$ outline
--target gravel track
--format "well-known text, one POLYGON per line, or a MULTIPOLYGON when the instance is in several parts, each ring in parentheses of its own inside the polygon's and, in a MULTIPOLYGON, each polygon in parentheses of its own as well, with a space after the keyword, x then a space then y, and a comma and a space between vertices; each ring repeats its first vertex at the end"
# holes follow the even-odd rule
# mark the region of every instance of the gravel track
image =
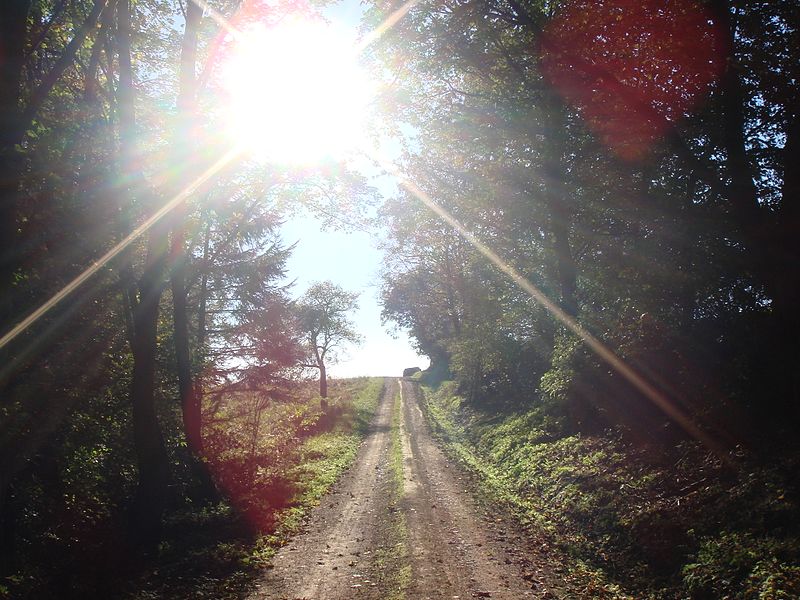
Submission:
POLYGON ((559 597, 557 577, 548 566, 546 557, 527 547, 526 539, 505 518, 477 505, 468 489, 468 478, 442 452, 434 442, 419 404, 421 394, 415 381, 387 378, 376 416, 353 467, 310 514, 303 532, 278 552, 251 600, 440 599, 493 598, 510 599, 559 597))

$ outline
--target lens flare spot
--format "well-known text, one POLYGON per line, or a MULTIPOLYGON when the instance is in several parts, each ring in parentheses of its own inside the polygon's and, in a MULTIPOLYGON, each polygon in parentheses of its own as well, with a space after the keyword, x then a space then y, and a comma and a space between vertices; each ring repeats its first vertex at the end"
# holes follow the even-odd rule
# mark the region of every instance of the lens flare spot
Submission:
POLYGON ((579 0, 567 4, 566 8, 548 24, 541 42, 542 65, 545 76, 565 100, 579 110, 586 123, 611 150, 624 159, 634 160, 644 157, 650 149, 670 128, 695 109, 724 70, 726 53, 724 37, 705 8, 690 0, 676 0, 666 3, 654 0, 579 0))

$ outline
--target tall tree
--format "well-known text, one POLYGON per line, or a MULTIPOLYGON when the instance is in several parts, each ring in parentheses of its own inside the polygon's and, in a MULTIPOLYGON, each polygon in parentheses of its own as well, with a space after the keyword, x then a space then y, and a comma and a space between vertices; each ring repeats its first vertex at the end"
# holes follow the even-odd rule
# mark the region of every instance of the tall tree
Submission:
POLYGON ((358 344, 361 338, 354 328, 351 315, 357 308, 357 294, 349 292, 329 281, 314 283, 297 303, 297 315, 298 325, 309 360, 304 366, 317 369, 319 373, 319 392, 322 399, 328 398, 327 366, 336 361, 342 348, 348 344, 358 344))
MULTIPOLYGON (((0 329, 5 335, 29 310, 60 289, 75 273, 75 265, 87 260, 104 245, 91 235, 91 227, 78 216, 86 209, 89 213, 99 195, 85 187, 91 177, 104 171, 108 157, 95 155, 90 142, 94 132, 86 132, 86 114, 82 109, 83 81, 77 66, 87 55, 90 39, 96 39, 96 23, 107 2, 95 1, 41 7, 40 3, 9 2, 0 7, 0 79, 0 221, 0 329), (82 203, 64 183, 68 181, 87 194, 82 203), (53 96, 59 96, 61 116, 53 110, 53 96), (60 35, 53 35, 54 28, 60 28, 60 35)), ((0 349, 0 409, 6 424, 0 431, 0 560, 14 554, 12 529, 19 512, 5 503, 12 495, 13 482, 29 470, 33 458, 70 411, 70 401, 59 402, 47 411, 31 387, 32 381, 57 398, 67 381, 61 368, 70 363, 69 344, 56 335, 84 316, 90 299, 102 305, 94 289, 39 324, 33 335, 22 336, 0 349), (52 361, 56 347, 64 349, 64 361, 55 361, 56 368, 43 371, 41 365, 52 361)), ((90 354, 99 337, 87 332, 83 339, 90 354)))
POLYGON ((193 265, 189 300, 196 318, 197 336, 196 344, 203 368, 201 385, 218 389, 252 390, 279 387, 289 378, 301 357, 297 343, 287 286, 280 283, 285 274, 285 264, 290 251, 282 246, 278 232, 279 218, 267 198, 251 196, 245 192, 248 177, 237 177, 214 191, 205 216, 207 227, 202 244, 202 260, 193 265))
MULTIPOLYGON (((188 211, 185 201, 176 208, 171 216, 172 230, 170 245, 170 277, 173 306, 174 341, 179 390, 185 435, 192 457, 194 471, 198 480, 200 493, 206 497, 213 497, 214 489, 211 477, 203 458, 201 391, 195 380, 195 364, 192 357, 189 326, 187 276, 188 258, 186 234, 188 211)), ((198 32, 204 11, 195 1, 189 1, 185 8, 185 25, 181 48, 177 105, 177 124, 172 143, 176 177, 171 186, 175 194, 190 184, 193 176, 198 173, 198 158, 192 156, 193 146, 193 133, 197 126, 197 100, 199 84, 197 74, 198 32)))
MULTIPOLYGON (((796 286, 796 270, 786 271, 795 244, 782 233, 793 226, 793 176, 785 161, 795 151, 796 46, 786 42, 797 35, 796 16, 783 1, 749 4, 676 2, 665 9, 661 3, 620 1, 541 3, 524 0, 457 1, 415 6, 375 50, 396 72, 390 114, 414 128, 414 140, 401 162, 406 175, 520 272, 645 372, 686 371, 686 357, 704 366, 709 378, 722 377, 727 359, 750 365, 734 374, 730 388, 741 397, 744 382, 784 381, 776 397, 792 403, 797 387, 789 365, 797 354, 793 321, 797 315, 782 308, 796 286), (762 332, 781 348, 778 359, 759 367, 758 353, 740 343, 759 319, 770 325, 762 332)), ((399 259, 400 273, 386 276, 387 315, 420 323, 436 321, 437 309, 423 302, 426 279, 446 290, 445 278, 429 266, 405 268, 399 259)), ((543 335, 540 340, 553 340, 553 369, 543 390, 557 381, 592 402, 591 383, 569 386, 579 372, 603 380, 603 366, 581 362, 568 338, 543 335)), ((428 347, 449 347, 453 353, 468 334, 422 332, 412 329, 428 347)), ((670 389, 678 403, 703 403, 691 391, 670 389)), ((416 212, 409 194, 393 218, 416 212)), ((419 235, 402 240, 398 229, 395 244, 399 256, 419 235)), ((372 15, 377 23, 391 4, 375 1, 372 15)), ((534 340, 543 322, 539 321, 525 334, 534 340)), ((495 285, 484 279, 485 292, 490 298, 495 285)))
MULTIPOLYGON (((136 281, 128 281, 128 300, 131 311, 131 347, 133 358, 133 371, 131 385, 131 401, 133 412, 133 427, 138 467, 138 484, 132 508, 131 532, 138 545, 147 552, 154 550, 160 540, 163 513, 166 507, 169 476, 169 462, 155 406, 157 342, 160 302, 163 291, 167 253, 168 231, 166 222, 162 219, 145 233, 145 257, 142 272, 136 281)), ((131 7, 129 0, 119 0, 117 4, 117 43, 120 74, 118 91, 119 101, 120 141, 123 151, 122 166, 130 183, 127 190, 129 204, 142 207, 149 213, 156 212, 159 199, 155 191, 150 189, 137 165, 139 148, 135 110, 136 98, 135 76, 132 61, 132 30, 131 7)), ((132 269, 125 267, 126 276, 132 277, 132 269)))

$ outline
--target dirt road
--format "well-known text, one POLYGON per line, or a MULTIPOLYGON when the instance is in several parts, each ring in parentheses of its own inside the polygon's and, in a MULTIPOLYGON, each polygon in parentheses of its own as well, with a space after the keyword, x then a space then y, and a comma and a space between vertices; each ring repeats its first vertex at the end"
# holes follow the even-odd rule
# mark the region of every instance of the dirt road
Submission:
POLYGON ((353 468, 311 514, 305 530, 279 552, 252 599, 316 600, 359 599, 518 598, 552 598, 558 596, 540 556, 531 554, 512 524, 479 508, 466 488, 464 475, 443 454, 432 439, 419 404, 420 393, 415 382, 388 378, 372 429, 364 443, 353 468))

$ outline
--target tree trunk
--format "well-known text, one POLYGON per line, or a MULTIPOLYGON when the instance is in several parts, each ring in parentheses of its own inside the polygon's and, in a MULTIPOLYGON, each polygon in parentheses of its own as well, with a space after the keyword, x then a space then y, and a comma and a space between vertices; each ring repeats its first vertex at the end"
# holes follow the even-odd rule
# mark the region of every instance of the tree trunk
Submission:
POLYGON ((16 511, 12 503, 13 493, 10 480, 6 479, 3 474, 0 474, 0 576, 6 576, 11 574, 16 569, 15 560, 16 554, 15 549, 16 511))
POLYGON ((182 412, 184 432, 190 453, 190 469, 197 486, 196 500, 211 500, 217 497, 216 489, 204 457, 204 447, 202 435, 202 389, 198 382, 194 381, 194 372, 191 359, 188 320, 185 259, 174 267, 171 280, 173 296, 174 339, 179 390, 182 412))
MULTIPOLYGON (((761 229, 763 214, 758 202, 758 194, 754 181, 754 170, 747 154, 745 132, 744 97, 740 75, 740 68, 736 61, 735 50, 736 24, 731 14, 728 0, 712 0, 711 5, 719 26, 726 35, 730 54, 726 68, 720 82, 723 124, 722 130, 726 156, 726 171, 731 182, 728 188, 728 200, 732 208, 732 213, 737 225, 748 244, 758 246, 764 233, 761 229)), ((752 252, 758 251, 759 247, 751 247, 752 252)))
POLYGON ((794 113, 792 105, 788 107, 786 142, 783 151, 784 178, 780 208, 774 215, 760 206, 758 192, 754 180, 757 175, 747 150, 745 102, 740 70, 735 54, 736 32, 735 14, 728 0, 713 0, 711 4, 720 27, 726 32, 731 53, 726 70, 721 81, 721 93, 724 140, 726 155, 726 172, 731 181, 728 192, 732 216, 748 250, 747 257, 756 277, 765 285, 767 293, 771 298, 774 317, 770 343, 773 353, 775 370, 771 377, 778 384, 772 393, 779 407, 779 418, 797 419, 800 415, 797 403, 800 399, 800 353, 797 342, 800 331, 800 319, 797 308, 800 297, 800 278, 797 267, 800 256, 800 248, 797 242, 797 227, 800 223, 798 204, 800 189, 796 165, 799 156, 800 116, 794 113))
MULTIPOLYGON (((20 157, 15 147, 15 135, 19 111, 21 73, 24 62, 24 48, 27 29, 27 20, 31 0, 7 0, 0 4, 0 318, 0 335, 10 329, 15 319, 14 276, 17 266, 16 256, 18 251, 16 201, 20 157)), ((11 474, 0 471, 0 575, 7 573, 14 556, 13 542, 14 520, 8 506, 11 496, 11 474)), ((9 357, 8 349, 1 349, 0 354, 0 365, 7 365, 9 357)), ((5 385, 0 381, 0 393, 5 385)))
MULTIPOLYGON (((31 0, 5 0, 0 8, 0 333, 5 333, 17 318, 19 310, 15 305, 14 290, 15 274, 20 262, 17 228, 18 184, 22 158, 15 147, 23 141, 26 131, 54 86, 66 69, 73 63, 78 52, 87 37, 94 29, 99 16, 106 5, 106 0, 96 0, 86 19, 77 29, 61 55, 30 96, 25 106, 21 109, 21 79, 25 56, 25 44, 28 14, 32 4, 31 0)), ((0 364, 6 364, 6 350, 0 350, 0 364)))
POLYGON ((569 239, 570 224, 572 217, 571 211, 563 205, 564 199, 551 205, 552 230, 554 249, 556 257, 558 282, 561 295, 561 308, 572 318, 578 315, 577 289, 577 270, 569 239))
MULTIPOLYGON (((205 233, 204 231, 202 266, 199 297, 198 303, 197 332, 197 348, 199 352, 205 353, 205 345, 207 329, 207 313, 208 291, 209 267, 209 259, 211 232, 211 228, 210 223, 206 223, 205 233)), ((196 381, 196 385, 198 389, 198 393, 202 395, 202 382, 199 376, 196 381)))
POLYGON ((319 393, 321 398, 327 399, 328 393, 328 386, 326 370, 324 363, 320 362, 319 365, 320 376, 319 387, 319 393))
MULTIPOLYGON (((145 268, 138 282, 138 298, 132 297, 132 351, 134 363, 131 390, 134 438, 139 474, 139 481, 132 508, 132 537, 139 549, 148 552, 156 549, 160 540, 162 519, 166 503, 169 474, 169 463, 155 408, 155 376, 157 352, 157 334, 159 310, 167 251, 167 232, 162 220, 147 233, 147 252, 145 268)), ((117 5, 119 62, 120 72, 118 89, 123 168, 130 171, 135 169, 133 160, 136 155, 135 114, 135 95, 131 57, 131 29, 129 0, 120 0, 117 5)), ((132 204, 136 195, 149 196, 140 173, 134 175, 128 199, 132 204)), ((143 202, 143 206, 152 207, 153 202, 143 202)))
POLYGON ((577 269, 570 242, 570 233, 574 210, 566 185, 568 177, 564 162, 566 154, 565 150, 566 110, 562 103, 550 92, 543 102, 549 123, 547 139, 547 154, 544 165, 545 182, 545 196, 551 219, 550 225, 556 262, 556 271, 562 309, 571 317, 576 317, 578 312, 577 289, 577 269))
MULTIPOLYGON (((186 280, 186 262, 184 258, 174 267, 172 277, 174 336, 179 391, 181 403, 184 431, 190 454, 190 469, 197 486, 197 500, 211 500, 217 497, 216 487, 205 459, 202 432, 202 389, 199 382, 195 382, 190 350, 186 280)), ((182 238, 178 237, 178 243, 182 245, 182 238)), ((173 245, 177 242, 174 236, 173 245)))
MULTIPOLYGON (((0 335, 10 329, 16 316, 13 297, 14 275, 18 264, 17 221, 17 196, 21 157, 16 149, 19 118, 20 90, 28 16, 32 0, 6 0, 0 4, 0 335)), ((1 350, 0 363, 7 364, 7 351, 1 350)))
POLYGON ((139 300, 133 314, 134 331, 132 348, 134 363, 131 393, 135 445, 139 472, 139 480, 132 512, 132 533, 137 546, 146 552, 155 550, 160 540, 162 515, 166 506, 166 496, 169 477, 168 459, 155 408, 155 369, 156 365, 158 316, 162 288, 163 266, 163 233, 152 231, 148 243, 148 266, 139 283, 139 300))
POLYGON ((797 167, 800 156, 800 112, 791 116, 787 126, 786 141, 783 152, 783 182, 781 204, 776 216, 777 224, 775 233, 770 240, 770 280, 776 331, 781 344, 774 346, 773 355, 776 359, 777 374, 783 380, 777 391, 782 399, 787 417, 791 417, 796 423, 800 418, 800 337, 800 268, 800 243, 797 238, 800 225, 800 171, 797 167))
POLYGON ((177 263, 173 265, 171 284, 173 299, 174 339, 179 390, 186 438, 192 453, 199 453, 202 449, 202 442, 200 432, 200 404, 194 390, 189 334, 187 299, 185 257, 182 252, 183 236, 173 234, 173 259, 176 252, 182 253, 177 263), (176 244, 181 250, 175 250, 176 244))
MULTIPOLYGON (((190 468, 197 483, 200 499, 210 499, 215 497, 214 485, 203 456, 201 401, 200 391, 193 381, 194 377, 190 343, 186 277, 188 258, 186 246, 186 204, 182 203, 174 212, 172 217, 171 266, 171 283, 173 302, 174 339, 179 389, 185 435, 190 452, 190 468)), ((191 167, 195 148, 190 146, 190 135, 194 123, 197 81, 195 73, 196 63, 198 30, 202 16, 202 9, 195 1, 186 4, 186 21, 181 53, 178 100, 178 124, 173 142, 173 157, 177 174, 173 192, 177 193, 190 183, 194 171, 191 167)))

